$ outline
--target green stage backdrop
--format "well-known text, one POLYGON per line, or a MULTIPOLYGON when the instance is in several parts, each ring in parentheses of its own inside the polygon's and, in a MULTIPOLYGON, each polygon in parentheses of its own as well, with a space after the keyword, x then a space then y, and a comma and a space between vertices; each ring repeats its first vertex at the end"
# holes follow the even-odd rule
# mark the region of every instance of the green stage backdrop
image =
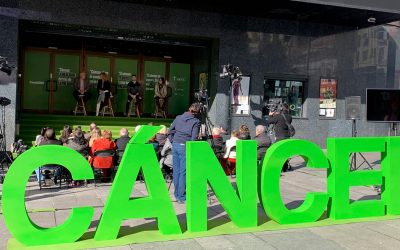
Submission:
POLYGON ((41 111, 48 111, 49 107, 49 94, 50 64, 50 53, 46 52, 38 51, 25 51, 24 76, 23 75, 24 80, 23 107, 25 109, 29 109, 41 111))
POLYGON ((190 94, 190 64, 172 63, 170 65, 170 85, 172 88, 172 95, 169 100, 168 106, 169 114, 176 115, 180 114, 187 110, 189 105, 190 94))
POLYGON ((76 102, 72 95, 74 87, 74 82, 75 78, 79 75, 79 62, 80 58, 79 55, 71 55, 55 54, 55 68, 54 105, 54 111, 72 111, 75 107, 76 102))

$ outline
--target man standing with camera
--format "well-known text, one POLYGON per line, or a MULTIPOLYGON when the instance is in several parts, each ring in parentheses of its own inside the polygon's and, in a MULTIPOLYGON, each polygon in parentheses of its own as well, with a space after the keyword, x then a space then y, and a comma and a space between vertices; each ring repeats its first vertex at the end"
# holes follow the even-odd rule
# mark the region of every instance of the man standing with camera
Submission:
POLYGON ((198 117, 201 108, 201 104, 197 103, 193 103, 190 107, 188 111, 181 115, 177 116, 170 127, 169 135, 169 139, 172 143, 173 163, 173 179, 175 191, 174 190, 174 195, 178 203, 183 204, 186 200, 186 141, 193 141, 197 140, 201 123, 198 117))
MULTIPOLYGON (((292 117, 289 113, 289 108, 287 103, 283 103, 280 108, 275 109, 269 113, 269 116, 267 120, 267 124, 269 125, 273 125, 273 127, 275 138, 275 142, 281 141, 282 140, 289 139, 291 136, 290 131, 291 131, 290 127, 292 122, 292 117)), ((287 160, 282 170, 285 172, 289 169, 288 162, 287 160)))

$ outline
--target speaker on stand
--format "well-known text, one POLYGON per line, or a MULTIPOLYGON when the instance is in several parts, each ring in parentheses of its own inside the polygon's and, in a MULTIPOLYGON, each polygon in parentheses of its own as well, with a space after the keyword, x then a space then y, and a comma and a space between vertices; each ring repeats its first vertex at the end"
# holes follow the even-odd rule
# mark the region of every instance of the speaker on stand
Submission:
MULTIPOLYGON (((346 120, 351 120, 352 122, 352 137, 357 137, 357 120, 361 120, 361 97, 359 96, 350 96, 345 98, 345 106, 346 120)), ((359 152, 356 152, 351 155, 350 168, 351 171, 354 171, 358 169, 364 164, 366 164, 369 169, 373 170, 373 168, 369 162, 368 162, 363 154, 359 152), (361 164, 357 165, 357 154, 361 157, 363 161, 362 160, 361 164)))

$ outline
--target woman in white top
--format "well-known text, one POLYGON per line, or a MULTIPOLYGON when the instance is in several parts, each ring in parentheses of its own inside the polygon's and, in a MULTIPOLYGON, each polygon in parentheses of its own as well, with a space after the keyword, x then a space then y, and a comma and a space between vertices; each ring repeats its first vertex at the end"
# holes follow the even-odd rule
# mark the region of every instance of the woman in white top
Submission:
POLYGON ((232 147, 236 146, 237 139, 238 141, 239 139, 239 132, 237 130, 233 130, 231 134, 231 138, 226 141, 226 146, 224 158, 236 158, 236 152, 234 151, 231 152, 232 147))

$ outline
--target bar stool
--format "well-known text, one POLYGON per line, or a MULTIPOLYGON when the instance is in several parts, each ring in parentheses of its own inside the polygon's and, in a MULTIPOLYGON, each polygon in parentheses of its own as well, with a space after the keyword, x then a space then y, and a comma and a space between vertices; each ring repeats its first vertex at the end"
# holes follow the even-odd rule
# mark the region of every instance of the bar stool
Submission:
POLYGON ((134 109, 138 118, 140 118, 140 114, 139 105, 136 104, 136 99, 133 99, 130 101, 129 108, 128 112, 127 117, 130 117, 132 110, 133 106, 135 106, 135 109, 134 109))
POLYGON ((109 100, 108 101, 108 105, 105 105, 102 110, 102 116, 106 115, 107 114, 113 117, 114 117, 114 113, 113 111, 111 98, 113 98, 113 96, 110 96, 109 100))
POLYGON ((83 113, 85 117, 86 116, 87 116, 84 100, 84 95, 78 95, 79 99, 76 103, 76 105, 74 110, 74 114, 76 117, 76 114, 81 113, 83 113))
MULTIPOLYGON (((160 113, 161 113, 161 117, 166 118, 166 114, 165 110, 159 109, 158 104, 157 106, 157 101, 155 104, 155 117, 156 119, 159 114, 160 113)), ((164 99, 160 99, 159 101, 161 106, 163 105, 166 100, 164 99)))

